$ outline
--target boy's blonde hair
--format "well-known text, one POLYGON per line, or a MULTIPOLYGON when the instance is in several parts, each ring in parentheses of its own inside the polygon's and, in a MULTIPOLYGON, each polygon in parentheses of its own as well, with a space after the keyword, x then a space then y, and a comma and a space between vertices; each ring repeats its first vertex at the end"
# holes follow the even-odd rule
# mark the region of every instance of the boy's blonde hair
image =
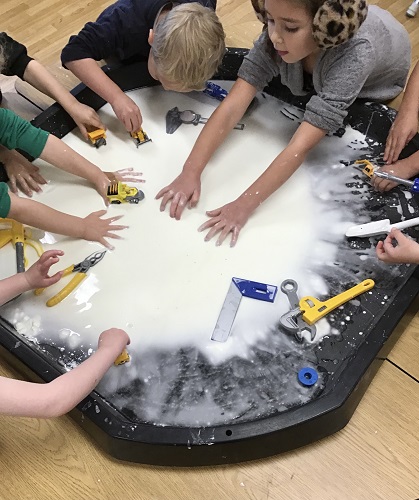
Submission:
POLYGON ((214 75, 225 53, 225 36, 223 28, 216 14, 212 10, 197 3, 180 4, 171 10, 154 26, 154 38, 152 43, 151 52, 157 68, 167 80, 178 85, 180 90, 202 90, 205 86, 205 82, 214 75))

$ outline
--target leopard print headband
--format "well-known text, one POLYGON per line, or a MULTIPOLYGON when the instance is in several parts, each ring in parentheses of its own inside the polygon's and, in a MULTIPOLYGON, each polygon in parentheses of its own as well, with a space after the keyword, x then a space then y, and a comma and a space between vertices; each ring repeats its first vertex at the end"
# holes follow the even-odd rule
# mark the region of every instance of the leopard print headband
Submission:
MULTIPOLYGON (((336 46, 348 40, 353 37, 367 17, 368 8, 365 0, 326 0, 319 8, 316 13, 313 20, 313 35, 319 47, 324 49, 336 46)), ((266 24, 266 12, 264 8, 264 0, 251 0, 256 15, 260 21, 266 24)))
POLYGON ((352 38, 366 19, 368 8, 365 0, 328 0, 318 9, 313 20, 313 35, 319 47, 326 49, 336 46, 352 38))

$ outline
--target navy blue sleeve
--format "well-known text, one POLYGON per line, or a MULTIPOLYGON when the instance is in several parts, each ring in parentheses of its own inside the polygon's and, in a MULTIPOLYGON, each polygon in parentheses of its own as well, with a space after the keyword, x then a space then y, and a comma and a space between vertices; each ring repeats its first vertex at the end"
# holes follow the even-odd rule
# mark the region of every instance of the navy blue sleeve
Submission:
MULTIPOLYGON (((96 60, 115 58, 123 62, 138 56, 138 60, 147 58, 150 51, 150 47, 148 42, 149 30, 153 28, 156 17, 161 8, 169 2, 165 0, 120 0, 105 9, 95 22, 88 22, 78 34, 71 37, 61 54, 61 61, 64 68, 68 62, 89 58, 96 60)), ((198 3, 215 10, 217 0, 198 0, 198 3)), ((182 0, 175 3, 190 3, 190 0, 182 0)))
POLYGON ((5 61, 5 65, 2 71, 3 74, 7 76, 17 76, 23 79, 23 75, 27 66, 32 59, 32 58, 28 56, 26 47, 8 36, 5 32, 0 32, 0 45, 3 51, 5 61))
POLYGON ((164 5, 166 0, 121 0, 105 9, 96 21, 87 23, 78 35, 72 36, 62 52, 61 59, 63 66, 68 62, 88 58, 98 61, 102 59, 116 58, 122 61, 131 57, 135 54, 141 54, 144 58, 148 56, 150 49, 148 42, 149 29, 153 28, 154 20, 149 14, 149 10, 155 10, 157 16, 158 8, 153 7, 157 4, 164 5))

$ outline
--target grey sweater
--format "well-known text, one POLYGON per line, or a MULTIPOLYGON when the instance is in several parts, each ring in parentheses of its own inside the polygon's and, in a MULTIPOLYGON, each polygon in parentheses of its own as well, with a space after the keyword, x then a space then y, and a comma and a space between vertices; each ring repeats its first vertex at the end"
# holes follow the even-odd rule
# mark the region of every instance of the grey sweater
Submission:
MULTIPOLYGON (((323 129, 329 132, 334 132, 341 127, 347 114, 347 109, 357 97, 384 102, 396 97, 404 88, 410 66, 411 50, 408 33, 400 23, 388 12, 376 6, 369 6, 367 18, 353 38, 339 46, 321 51, 313 72, 313 84, 315 93, 307 103, 304 120, 316 127, 323 129)), ((241 65, 238 76, 260 91, 276 76, 280 75, 281 82, 289 88, 294 95, 304 95, 308 93, 304 88, 304 75, 302 62, 287 63, 274 51, 270 51, 268 47, 270 43, 266 29, 258 39, 241 65)))

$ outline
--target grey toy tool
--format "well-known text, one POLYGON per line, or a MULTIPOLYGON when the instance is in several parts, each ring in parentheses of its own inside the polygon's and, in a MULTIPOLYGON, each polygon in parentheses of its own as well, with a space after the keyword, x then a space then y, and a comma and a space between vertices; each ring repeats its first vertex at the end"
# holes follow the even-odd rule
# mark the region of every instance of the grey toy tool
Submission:
MULTIPOLYGON (((168 134, 172 134, 178 129, 181 124, 189 124, 198 125, 199 123, 204 124, 208 121, 208 118, 204 118, 199 114, 191 110, 180 111, 176 106, 168 111, 166 118, 166 131, 168 134)), ((233 128, 243 130, 244 124, 239 123, 233 128)))
POLYGON ((293 279, 288 279, 283 281, 280 288, 283 293, 287 295, 291 308, 292 309, 280 317, 280 324, 286 329, 295 334, 296 339, 301 343, 303 340, 303 332, 309 332, 310 334, 311 341, 315 340, 316 332, 316 325, 310 325, 303 320, 299 303, 300 301, 297 293, 298 285, 293 279))

